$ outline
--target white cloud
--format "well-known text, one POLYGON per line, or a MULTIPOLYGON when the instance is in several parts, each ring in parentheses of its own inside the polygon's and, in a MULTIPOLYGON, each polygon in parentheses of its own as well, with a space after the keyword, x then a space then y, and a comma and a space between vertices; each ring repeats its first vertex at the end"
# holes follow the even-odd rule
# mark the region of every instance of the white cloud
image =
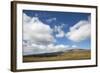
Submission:
POLYGON ((64 26, 65 25, 57 26, 55 25, 54 31, 57 32, 56 37, 61 38, 65 36, 65 34, 63 30, 62 30, 64 26))
POLYGON ((33 54, 46 53, 58 52, 62 52, 70 48, 69 47, 68 45, 56 45, 52 44, 46 45, 41 45, 33 44, 25 46, 25 45, 24 43, 23 50, 23 55, 29 55, 33 54))
POLYGON ((64 37, 64 32, 63 31, 59 31, 58 35, 57 33, 56 36, 57 37, 64 37))
POLYGON ((80 21, 76 24, 74 26, 70 27, 70 30, 66 35, 67 38, 75 42, 79 42, 86 39, 90 37, 91 33, 91 25, 89 21, 82 20, 80 21))
POLYGON ((41 45, 34 44, 28 45, 27 43, 27 46, 24 46, 23 44, 23 55, 29 55, 34 54, 45 53, 45 48, 46 50, 45 46, 41 45))
POLYGON ((27 16, 24 12, 23 17, 23 22, 24 24, 30 22, 31 18, 32 17, 27 16))
POLYGON ((77 48, 77 45, 72 45, 72 48, 77 48))
POLYGON ((49 43, 53 42, 54 38, 52 35, 53 31, 50 27, 50 26, 41 22, 38 17, 32 17, 30 20, 30 17, 25 14, 24 13, 23 18, 25 21, 23 21, 23 38, 24 40, 28 40, 32 42, 32 43, 39 44, 51 44, 49 43), (27 21, 27 19, 29 20, 31 21, 27 21))
POLYGON ((64 45, 60 44, 61 45, 55 45, 51 44, 47 46, 48 50, 48 52, 53 52, 64 51, 68 49, 70 47, 68 45, 64 45))
POLYGON ((52 19, 47 19, 47 23, 48 21, 49 23, 53 21, 56 21, 58 19, 54 18, 50 18, 52 19))

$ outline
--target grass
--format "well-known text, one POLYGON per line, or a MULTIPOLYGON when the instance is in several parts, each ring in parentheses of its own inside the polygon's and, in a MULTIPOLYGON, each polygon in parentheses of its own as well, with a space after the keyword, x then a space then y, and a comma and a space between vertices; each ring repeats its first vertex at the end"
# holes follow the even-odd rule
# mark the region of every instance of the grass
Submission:
POLYGON ((34 62, 47 61, 55 61, 68 60, 82 60, 91 59, 91 51, 68 51, 70 52, 65 52, 62 54, 55 56, 46 57, 44 56, 45 57, 32 56, 33 55, 29 56, 23 56, 23 62, 34 62))

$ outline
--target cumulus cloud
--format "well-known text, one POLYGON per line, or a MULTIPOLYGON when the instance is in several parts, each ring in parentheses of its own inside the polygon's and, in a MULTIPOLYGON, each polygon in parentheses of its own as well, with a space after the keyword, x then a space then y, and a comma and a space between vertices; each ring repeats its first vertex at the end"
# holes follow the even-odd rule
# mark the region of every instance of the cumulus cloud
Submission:
POLYGON ((62 52, 68 49, 70 47, 68 45, 64 46, 66 45, 53 45, 55 44, 43 45, 33 44, 25 46, 25 45, 24 43, 23 50, 23 55, 27 55, 36 54, 47 53, 58 52, 62 52))
POLYGON ((47 23, 48 21, 49 23, 53 21, 56 21, 58 19, 54 18, 50 18, 52 19, 47 19, 47 23))
POLYGON ((31 18, 25 14, 23 16, 24 21, 23 19, 23 39, 25 40, 29 40, 33 43, 40 44, 47 44, 51 43, 54 39, 54 37, 52 35, 53 32, 49 25, 45 24, 40 21, 38 17, 33 17, 31 18))
POLYGON ((63 31, 59 31, 57 35, 56 33, 56 37, 64 37, 64 32, 63 31))
POLYGON ((31 43, 29 46, 28 42, 26 47, 24 43, 23 46, 23 55, 29 55, 34 54, 45 53, 46 49, 45 51, 46 47, 42 45, 39 45, 31 43))
POLYGON ((70 47, 67 45, 62 45, 64 44, 57 45, 51 44, 47 46, 47 47, 49 51, 49 52, 53 52, 64 51, 68 49, 70 47))
POLYGON ((91 26, 90 21, 82 20, 80 21, 73 26, 71 27, 70 28, 69 32, 67 32, 66 37, 71 40, 75 42, 79 42, 86 39, 90 37, 91 33, 91 26))
POLYGON ((30 22, 31 18, 32 17, 27 16, 24 12, 23 17, 23 24, 30 22))
POLYGON ((77 48, 77 45, 72 45, 72 48, 77 48))
POLYGON ((61 38, 65 36, 65 34, 63 30, 62 30, 64 26, 65 25, 57 26, 55 24, 54 31, 57 32, 56 37, 61 38))

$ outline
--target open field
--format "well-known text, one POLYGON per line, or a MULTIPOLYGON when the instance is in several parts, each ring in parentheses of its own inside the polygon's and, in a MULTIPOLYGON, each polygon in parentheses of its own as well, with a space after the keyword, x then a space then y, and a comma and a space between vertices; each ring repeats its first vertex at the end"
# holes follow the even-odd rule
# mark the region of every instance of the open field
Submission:
POLYGON ((45 56, 45 53, 43 56, 33 55, 23 56, 23 62, 34 62, 47 61, 56 61, 60 60, 58 61, 63 60, 80 60, 91 59, 91 51, 89 50, 84 50, 86 51, 80 50, 76 51, 70 50, 72 51, 67 51, 57 55, 49 56, 45 56))

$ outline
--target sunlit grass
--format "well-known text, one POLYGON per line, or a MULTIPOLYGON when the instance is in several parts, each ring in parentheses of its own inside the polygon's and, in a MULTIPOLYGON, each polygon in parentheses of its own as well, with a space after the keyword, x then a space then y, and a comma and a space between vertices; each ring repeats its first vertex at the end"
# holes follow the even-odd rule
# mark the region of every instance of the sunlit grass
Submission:
POLYGON ((71 51, 69 52, 65 52, 56 56, 52 56, 48 57, 44 56, 45 57, 41 57, 35 56, 37 57, 30 55, 32 56, 23 56, 23 62, 33 62, 46 61, 57 61, 61 60, 59 61, 64 60, 80 60, 91 59, 91 51, 71 51))

